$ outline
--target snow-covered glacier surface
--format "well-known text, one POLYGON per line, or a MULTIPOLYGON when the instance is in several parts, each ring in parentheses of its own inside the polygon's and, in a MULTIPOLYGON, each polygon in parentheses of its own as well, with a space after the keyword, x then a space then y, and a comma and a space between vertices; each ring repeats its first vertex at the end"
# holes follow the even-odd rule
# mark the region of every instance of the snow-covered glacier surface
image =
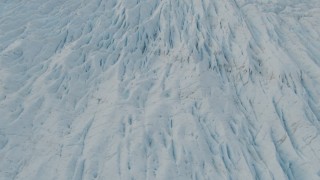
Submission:
POLYGON ((45 0, 0 0, 0 180, 49 180, 134 179, 303 179, 320 179, 320 0, 314 0, 45 0))

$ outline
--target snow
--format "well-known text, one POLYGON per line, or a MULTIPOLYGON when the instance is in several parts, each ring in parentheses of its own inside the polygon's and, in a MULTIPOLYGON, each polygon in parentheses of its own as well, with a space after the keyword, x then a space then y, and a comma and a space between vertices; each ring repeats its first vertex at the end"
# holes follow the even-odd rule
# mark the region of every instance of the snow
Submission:
POLYGON ((320 179, 320 6, 320 0, 239 0, 229 1, 207 0, 195 1, 163 0, 159 1, 143 0, 70 0, 66 1, 58 0, 0 0, 0 180, 19 179, 64 179, 68 180, 91 179, 320 179))

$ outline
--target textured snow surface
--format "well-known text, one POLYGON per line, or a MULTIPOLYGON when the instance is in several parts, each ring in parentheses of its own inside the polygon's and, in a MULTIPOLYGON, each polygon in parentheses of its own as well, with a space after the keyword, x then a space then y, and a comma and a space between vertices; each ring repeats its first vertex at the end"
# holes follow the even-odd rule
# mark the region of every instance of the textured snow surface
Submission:
POLYGON ((312 0, 45 0, 0 0, 0 180, 49 180, 134 179, 288 179, 320 179, 320 0, 312 0))

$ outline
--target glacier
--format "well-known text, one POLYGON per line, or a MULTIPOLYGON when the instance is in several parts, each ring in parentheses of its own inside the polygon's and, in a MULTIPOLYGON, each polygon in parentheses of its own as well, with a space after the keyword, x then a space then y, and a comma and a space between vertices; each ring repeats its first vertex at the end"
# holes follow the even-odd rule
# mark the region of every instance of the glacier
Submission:
POLYGON ((30 180, 153 179, 300 179, 320 179, 320 0, 100 0, 0 0, 0 180, 30 180))

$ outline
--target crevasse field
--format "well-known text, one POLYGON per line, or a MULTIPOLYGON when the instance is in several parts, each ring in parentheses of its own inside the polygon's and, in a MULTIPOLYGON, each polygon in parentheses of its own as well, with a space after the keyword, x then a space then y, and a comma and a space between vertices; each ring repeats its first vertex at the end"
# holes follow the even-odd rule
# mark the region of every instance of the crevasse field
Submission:
POLYGON ((106 180, 179 179, 184 180, 221 179, 240 180, 259 179, 264 180, 275 179, 320 180, 320 0, 314 0, 17 0, 0 0, 0 180, 106 180))

